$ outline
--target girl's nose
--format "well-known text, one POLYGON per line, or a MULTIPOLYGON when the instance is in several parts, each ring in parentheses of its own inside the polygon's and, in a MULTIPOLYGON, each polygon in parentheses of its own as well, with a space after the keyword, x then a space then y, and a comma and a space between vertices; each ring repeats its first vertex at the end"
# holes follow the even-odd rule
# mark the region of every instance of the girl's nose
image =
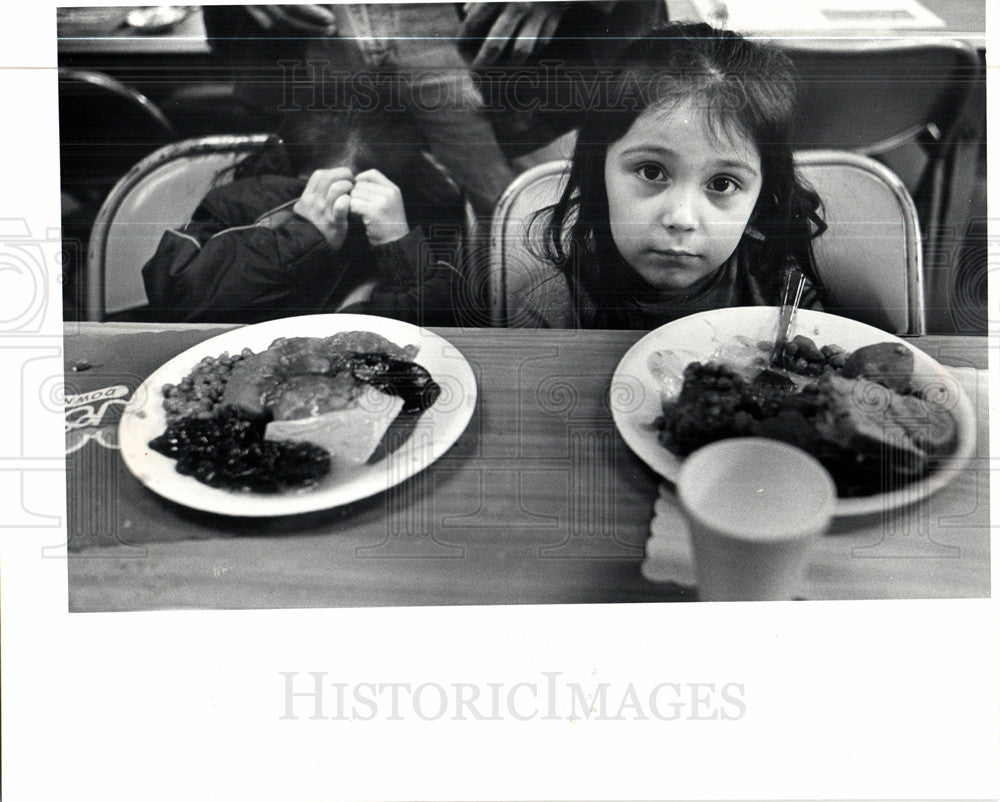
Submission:
POLYGON ((696 191, 692 188, 678 184, 663 193, 663 207, 661 213, 661 224, 670 229, 680 231, 690 231, 697 227, 697 198, 696 191))

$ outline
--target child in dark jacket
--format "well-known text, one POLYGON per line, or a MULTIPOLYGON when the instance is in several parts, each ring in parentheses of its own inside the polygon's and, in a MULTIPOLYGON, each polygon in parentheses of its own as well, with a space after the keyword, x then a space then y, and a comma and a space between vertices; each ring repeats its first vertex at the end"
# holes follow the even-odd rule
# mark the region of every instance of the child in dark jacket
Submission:
POLYGON ((288 117, 280 132, 283 140, 244 161, 203 199, 184 229, 166 231, 155 254, 142 270, 149 303, 168 319, 179 321, 252 322, 292 315, 337 311, 363 312, 388 316, 423 325, 447 325, 455 322, 455 307, 463 296, 455 252, 462 221, 461 199, 453 184, 424 156, 415 130, 402 119, 387 120, 383 112, 354 110, 296 112, 288 117))

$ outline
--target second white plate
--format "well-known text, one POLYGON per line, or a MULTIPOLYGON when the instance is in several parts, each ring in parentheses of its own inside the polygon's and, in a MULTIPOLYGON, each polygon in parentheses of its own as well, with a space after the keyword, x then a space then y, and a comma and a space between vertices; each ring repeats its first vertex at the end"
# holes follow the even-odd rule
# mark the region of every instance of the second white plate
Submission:
MULTIPOLYGON (((732 344, 737 337, 744 337, 753 342, 772 340, 776 329, 778 309, 773 307, 739 307, 711 311, 688 316, 651 331, 636 343, 622 358, 614 374, 611 389, 612 415, 619 432, 630 448, 654 470, 671 481, 675 481, 683 460, 660 444, 653 424, 662 411, 660 386, 649 369, 650 358, 656 351, 669 351, 677 355, 680 366, 695 361, 706 361, 720 346, 732 344)), ((798 310, 789 336, 800 334, 811 338, 819 345, 836 344, 850 351, 865 345, 889 341, 901 343, 913 352, 915 381, 921 389, 933 391, 936 403, 946 405, 957 422, 958 440, 956 451, 925 478, 896 490, 870 496, 838 499, 836 514, 842 516, 876 513, 910 504, 944 487, 956 477, 974 451, 976 432, 974 411, 963 390, 951 374, 931 357, 902 340, 877 328, 835 315, 809 310, 798 310)))

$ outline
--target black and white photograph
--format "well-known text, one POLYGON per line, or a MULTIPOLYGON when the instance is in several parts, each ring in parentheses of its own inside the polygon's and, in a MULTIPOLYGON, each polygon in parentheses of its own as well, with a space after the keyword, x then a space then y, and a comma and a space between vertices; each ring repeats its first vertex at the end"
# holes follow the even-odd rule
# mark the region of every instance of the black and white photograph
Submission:
POLYGON ((389 4, 58 9, 62 232, 80 245, 64 286, 64 315, 76 318, 65 345, 69 552, 98 558, 69 561, 70 610, 582 603, 779 599, 982 598, 990 596, 986 350, 984 14, 975 4, 890 3, 881 14, 849 3, 838 13, 817 6, 812 38, 790 35, 813 17, 798 12, 627 0, 617 3, 389 4), (712 444, 718 456, 694 473, 687 457, 712 444))
POLYGON ((4 772, 9 798, 60 798, 80 775, 82 799, 984 799, 996 797, 998 695, 990 411, 997 345, 988 173, 989 3, 964 0, 535 0, 528 2, 402 2, 172 6, 54 5, 36 10, 3 75, 10 111, 0 235, 0 354, 15 382, 0 476, 4 489, 4 772), (72 722, 50 745, 71 770, 44 776, 6 768, 39 748, 38 721, 59 706, 72 722), (99 771, 77 738, 135 738, 158 720, 166 725, 99 771), (165 752, 187 737, 167 778, 165 752))

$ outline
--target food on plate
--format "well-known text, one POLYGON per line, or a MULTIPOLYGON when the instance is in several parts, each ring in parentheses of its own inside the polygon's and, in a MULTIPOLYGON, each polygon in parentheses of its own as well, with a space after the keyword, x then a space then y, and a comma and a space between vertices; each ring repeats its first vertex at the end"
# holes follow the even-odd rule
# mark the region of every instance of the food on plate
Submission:
POLYGON ((278 338, 266 350, 243 359, 233 366, 219 400, 221 406, 237 406, 255 414, 263 414, 287 392, 283 385, 295 376, 310 375, 334 376, 340 373, 351 372, 351 360, 362 354, 384 354, 386 358, 409 361, 416 355, 416 346, 400 347, 375 332, 339 332, 327 338, 306 337, 278 338))
POLYGON ((844 349, 835 344, 826 345, 819 347, 809 338, 802 335, 797 335, 791 340, 786 342, 780 354, 780 362, 785 369, 805 375, 818 375, 828 368, 838 369, 842 368, 847 359, 847 354, 844 349))
POLYGON ((432 405, 440 393, 440 389, 426 370, 418 364, 407 360, 388 357, 382 353, 363 353, 355 356, 350 362, 351 373, 360 381, 367 382, 386 393, 399 396, 403 402, 402 411, 407 412, 421 411, 432 405))
POLYGON ((864 378, 871 379, 902 393, 909 393, 912 389, 914 360, 912 351, 899 343, 888 342, 874 344, 856 349, 845 361, 842 373, 845 378, 864 378))
POLYGON ((205 357, 179 384, 163 387, 168 429, 149 444, 153 449, 178 460, 177 470, 216 487, 265 492, 312 484, 328 473, 362 465, 374 454, 390 426, 400 414, 418 415, 434 404, 441 390, 426 369, 412 361, 418 351, 416 345, 400 346, 373 332, 351 331, 324 337, 279 338, 259 354, 245 348, 238 356, 205 357))
POLYGON ((319 446, 329 454, 334 467, 344 468, 364 464, 377 449, 389 425, 403 409, 404 402, 400 397, 387 395, 372 385, 362 386, 355 403, 311 415, 271 420, 265 428, 265 438, 270 441, 308 443, 319 446))
MULTIPOLYGON (((728 437, 764 436, 792 443, 817 457, 832 474, 841 497, 864 496, 896 489, 929 473, 937 461, 953 453, 957 445, 957 423, 949 412, 915 388, 912 352, 900 343, 880 343, 848 353, 837 345, 819 347, 807 337, 799 336, 787 344, 778 369, 769 368, 757 354, 737 364, 719 361, 691 362, 683 369, 683 383, 678 394, 664 393, 661 415, 655 423, 660 442, 673 453, 682 457, 711 442, 728 437)), ((653 361, 662 363, 665 358, 661 353, 653 361)))
POLYGON ((167 384, 162 389, 164 400, 163 404, 168 423, 190 417, 203 418, 211 417, 219 403, 223 388, 235 364, 253 353, 250 349, 243 349, 240 355, 223 354, 217 357, 206 356, 177 384, 167 384))
POLYGON ((304 442, 276 442, 264 438, 265 422, 229 406, 208 417, 191 417, 179 419, 169 425, 164 433, 150 442, 150 448, 177 460, 176 469, 179 473, 192 476, 203 483, 213 487, 261 492, 277 492, 287 488, 307 485, 315 482, 330 471, 332 456, 318 445, 304 442))

